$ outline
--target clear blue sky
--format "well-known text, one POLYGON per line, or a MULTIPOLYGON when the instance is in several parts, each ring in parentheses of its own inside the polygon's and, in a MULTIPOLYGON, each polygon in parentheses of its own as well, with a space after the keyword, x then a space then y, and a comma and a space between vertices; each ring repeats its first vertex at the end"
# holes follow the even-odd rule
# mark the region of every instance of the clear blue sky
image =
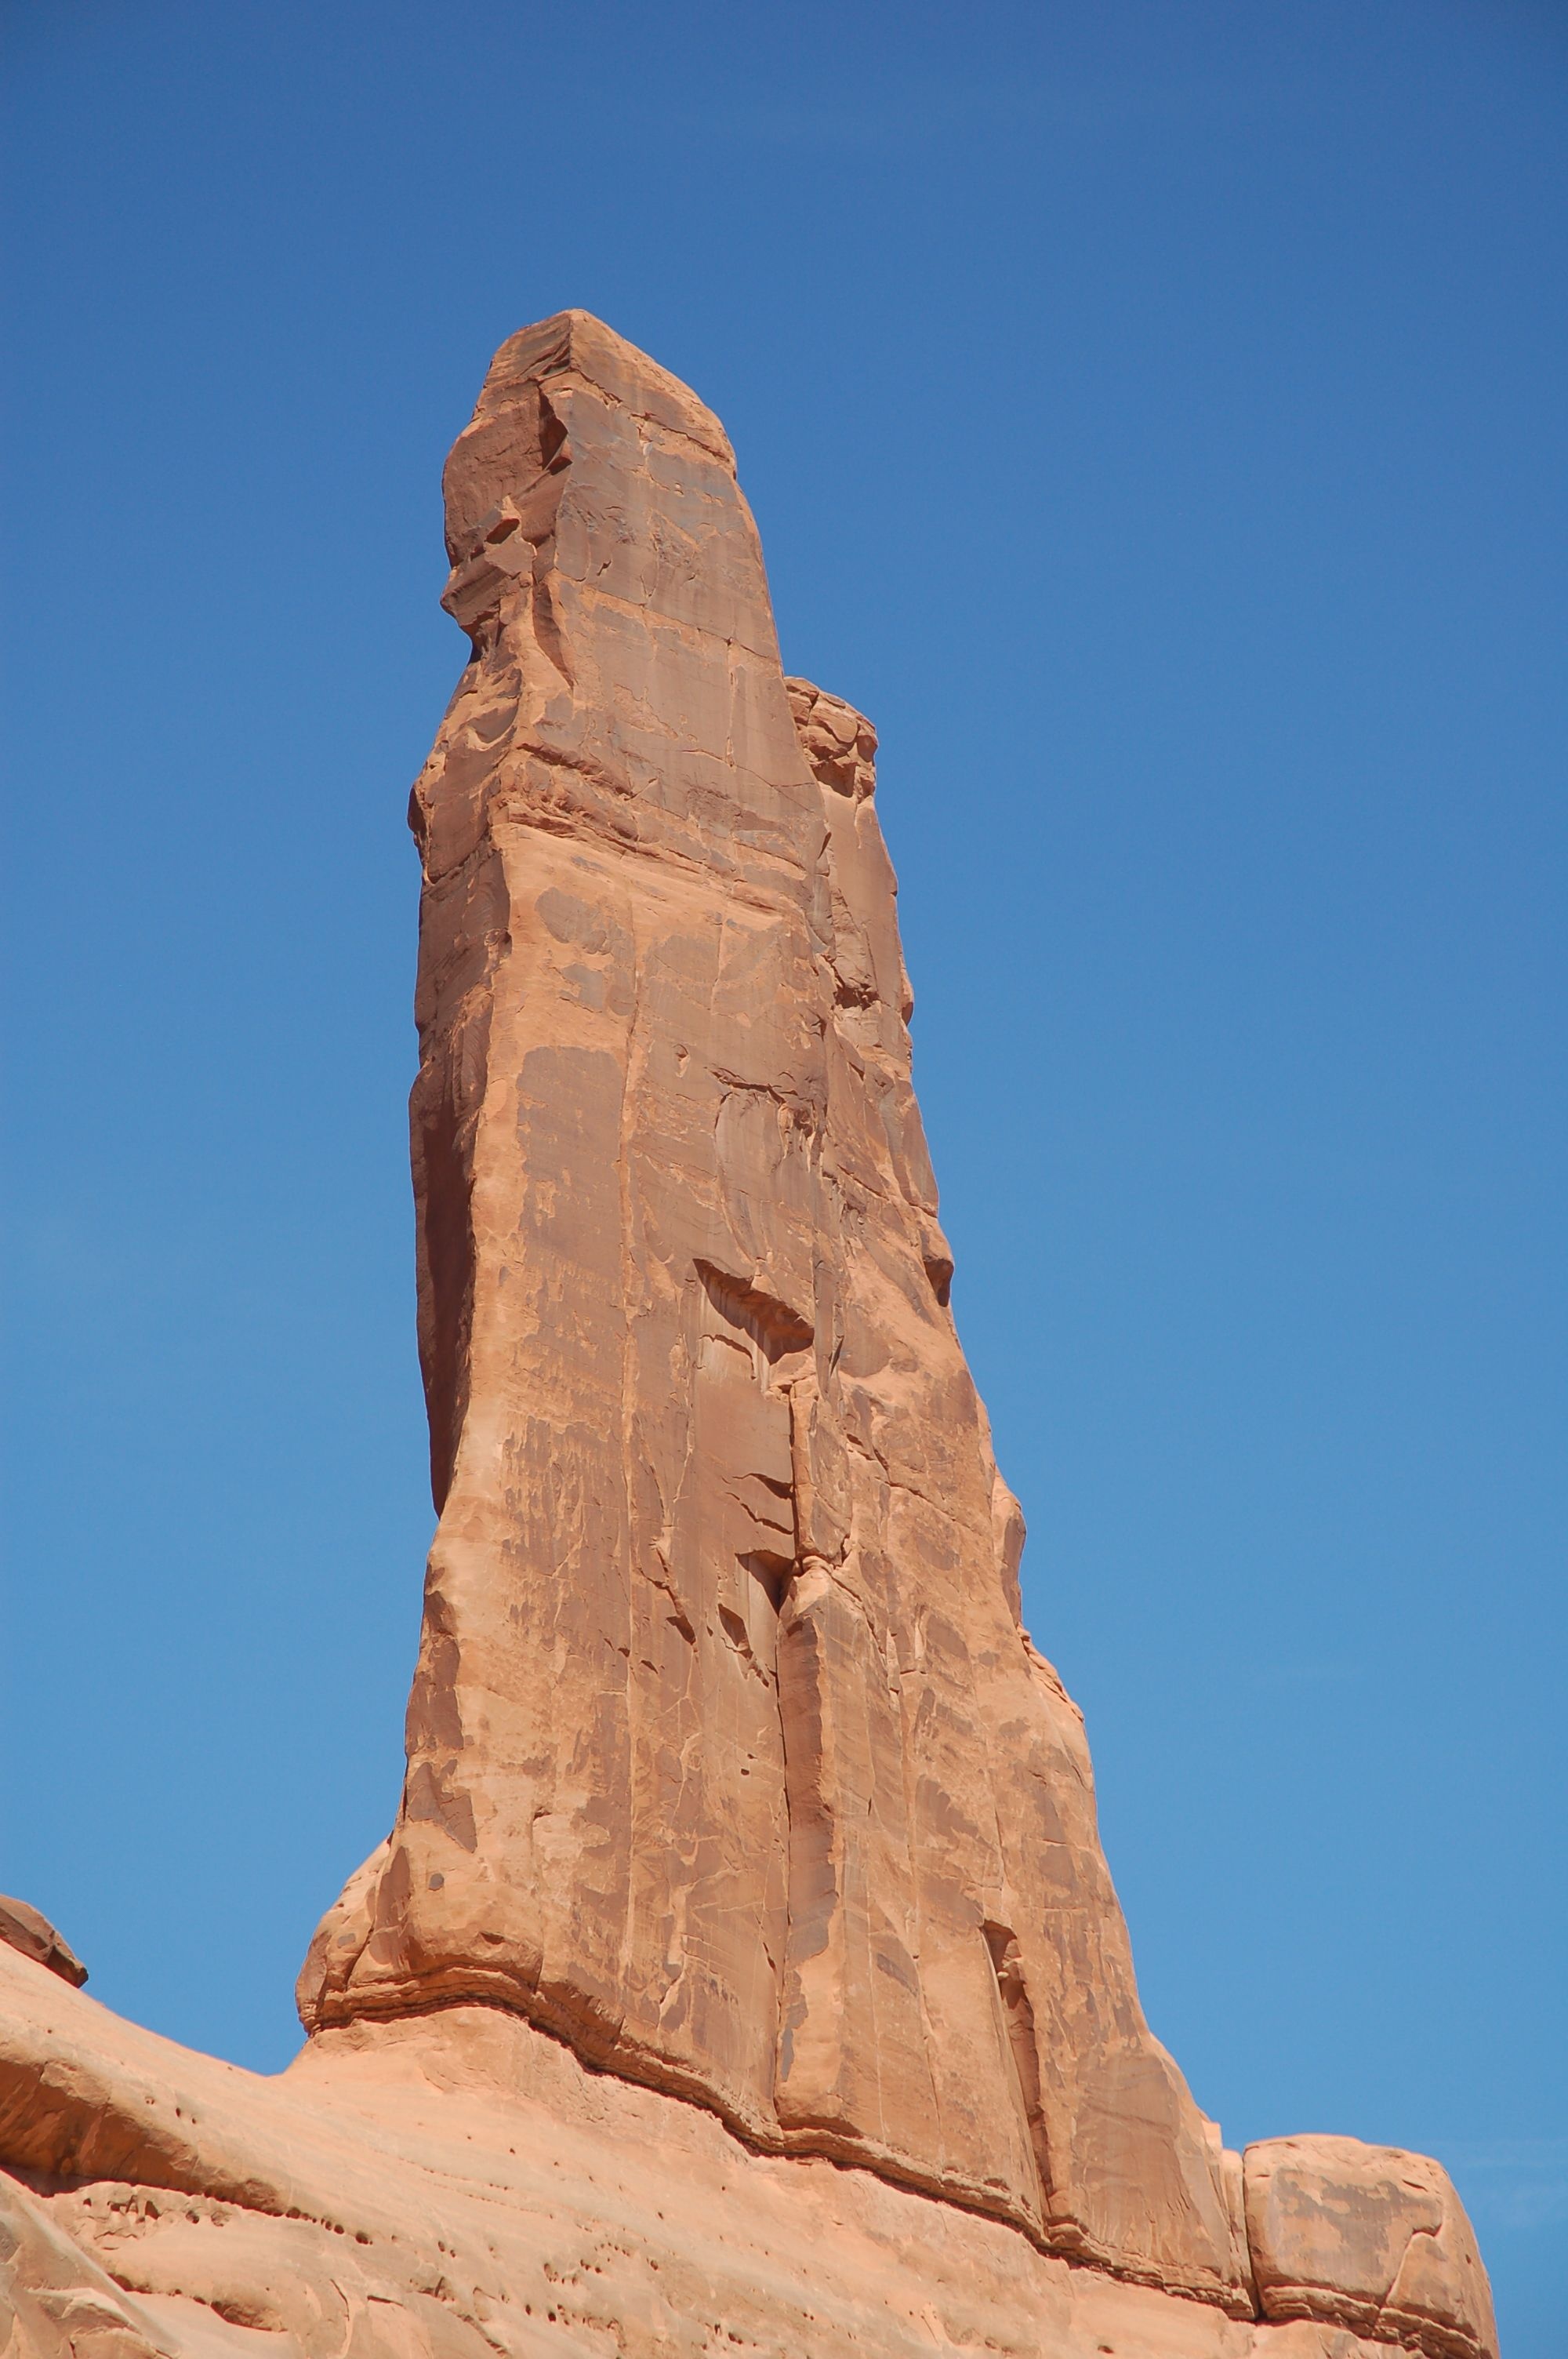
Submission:
POLYGON ((9 289, 10 1498, 0 1880, 58 1918, 106 2002, 182 2039, 267 2069, 291 2052, 290 1983, 318 1914, 391 1819, 429 1514, 415 1350, 406 1121, 416 875, 403 806, 464 653, 442 613, 438 468, 503 334, 565 304, 591 308, 692 383, 730 425, 769 554, 785 660, 872 713, 917 1007, 917 1073, 957 1259, 957 1311, 1030 1527, 1029 1618, 1085 1706, 1149 2014, 1229 2139, 1327 2127, 1437 2152, 1475 2209, 1513 2359, 1560 2354, 1568 2301, 1563 1527, 1564 281, 1568 11, 1545 0, 1075 0, 1075 5, 461 5, 459 0, 16 0, 7 9, 9 289))

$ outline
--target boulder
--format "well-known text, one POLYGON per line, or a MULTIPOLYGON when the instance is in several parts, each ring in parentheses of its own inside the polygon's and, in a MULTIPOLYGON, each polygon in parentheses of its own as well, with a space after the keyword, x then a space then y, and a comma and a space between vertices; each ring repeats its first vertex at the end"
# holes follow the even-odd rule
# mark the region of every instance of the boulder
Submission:
POLYGON ((1339 2136, 1308 2136, 1254 2143, 1242 2157, 1248 2239, 1261 2313, 1269 2321, 1313 2320, 1420 2351, 1429 2359, 1496 2359, 1498 2343, 1488 2283, 1467 2217, 1444 2169, 1428 2157, 1339 2136))
POLYGON ((597 2065, 705 2104, 763 2150, 833 2157, 1011 2222, 1047 2249, 1247 2314, 1251 2304, 1217 2151, 1178 2071, 1142 2020, 1125 1927, 1100 1848, 1082 1720, 1019 1618, 1021 1516, 1000 1473, 949 1305, 952 1266, 914 1093, 894 878, 877 815, 876 731, 848 701, 783 672, 758 539, 722 427, 685 387, 595 320, 569 311, 504 344, 446 468, 449 606, 473 651, 411 803, 424 868, 412 1122, 422 1342, 437 1509, 401 1812, 383 1854, 356 1876, 314 1943, 299 2001, 311 2031, 475 1999, 517 2010, 597 2065))
POLYGON ((49 1969, 77 1988, 88 1980, 88 1970, 49 1920, 25 1901, 0 1895, 0 1940, 49 1969))

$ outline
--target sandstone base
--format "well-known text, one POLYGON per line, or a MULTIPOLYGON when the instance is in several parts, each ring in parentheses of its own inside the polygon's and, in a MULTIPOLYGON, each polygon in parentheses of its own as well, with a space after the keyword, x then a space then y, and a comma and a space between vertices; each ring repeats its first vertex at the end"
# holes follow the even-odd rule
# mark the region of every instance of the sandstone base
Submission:
POLYGON ((834 2163, 756 2156, 702 2109, 587 2070, 567 2048, 502 2011, 472 2006, 316 2039, 287 2071, 271 2080, 201 2057, 121 2021, 39 1967, 0 1950, 0 2207, 12 2317, 0 2300, 0 2352, 16 2359, 488 2359, 489 2354, 659 2359, 705 2353, 842 2359, 968 2351, 1054 2359, 1390 2359, 1390 2345, 1314 2322, 1249 2326, 1209 2308, 1045 2258, 1019 2232, 834 2163))

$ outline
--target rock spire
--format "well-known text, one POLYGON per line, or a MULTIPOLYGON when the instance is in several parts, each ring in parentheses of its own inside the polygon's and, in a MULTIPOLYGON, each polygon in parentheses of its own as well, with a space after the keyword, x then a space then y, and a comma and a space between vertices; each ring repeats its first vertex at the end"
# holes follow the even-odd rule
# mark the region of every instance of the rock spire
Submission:
POLYGON ((1099 1844, 1082 1720, 1020 1617, 1020 1510, 1001 1478, 948 1305, 952 1265, 910 1075, 909 995, 876 802, 875 730, 844 701, 782 670, 759 544, 723 429, 687 389, 586 313, 571 311, 503 344, 446 469, 449 609, 473 649, 410 806, 424 867, 412 1112, 420 1335, 437 1510, 397 1822, 320 1925, 297 1985, 308 2049, 276 2083, 119 2026, 34 1956, 0 1945, 0 2156, 28 2185, 0 2184, 0 2252, 12 2255, 14 2359, 63 2359, 92 2331, 126 2359, 241 2359, 234 2337, 260 2328, 289 2359, 471 2359, 556 2350, 655 2358, 728 2346, 875 2355, 963 2347, 1163 2359, 1347 2359, 1396 2343, 1430 2359, 1494 2359, 1487 2284, 1462 2208, 1435 2163, 1339 2139, 1288 2139, 1229 2155, 1141 2014, 1125 1928, 1099 1844))

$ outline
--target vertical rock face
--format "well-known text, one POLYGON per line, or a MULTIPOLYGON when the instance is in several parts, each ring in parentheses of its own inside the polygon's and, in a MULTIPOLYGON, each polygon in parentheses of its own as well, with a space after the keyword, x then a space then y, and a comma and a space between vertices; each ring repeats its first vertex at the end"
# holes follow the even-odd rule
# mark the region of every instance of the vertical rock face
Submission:
POLYGON ((425 867, 413 1121, 422 1345, 438 1509, 398 1824, 321 1926, 299 1983, 310 2029, 485 1999, 562 2036, 588 2060, 708 2105, 758 2147, 827 2154, 1012 2221, 1050 2249, 1250 2315, 1236 2174, 1140 2012, 1125 1930, 1099 1847, 1080 1716, 1021 1627, 1017 1571, 1022 1536, 946 1306, 951 1264, 914 1093, 892 875, 875 814, 873 730, 844 702, 782 674, 759 545, 721 427, 687 390, 597 322, 574 311, 503 345, 447 469, 450 608, 474 650, 412 803, 425 867))

